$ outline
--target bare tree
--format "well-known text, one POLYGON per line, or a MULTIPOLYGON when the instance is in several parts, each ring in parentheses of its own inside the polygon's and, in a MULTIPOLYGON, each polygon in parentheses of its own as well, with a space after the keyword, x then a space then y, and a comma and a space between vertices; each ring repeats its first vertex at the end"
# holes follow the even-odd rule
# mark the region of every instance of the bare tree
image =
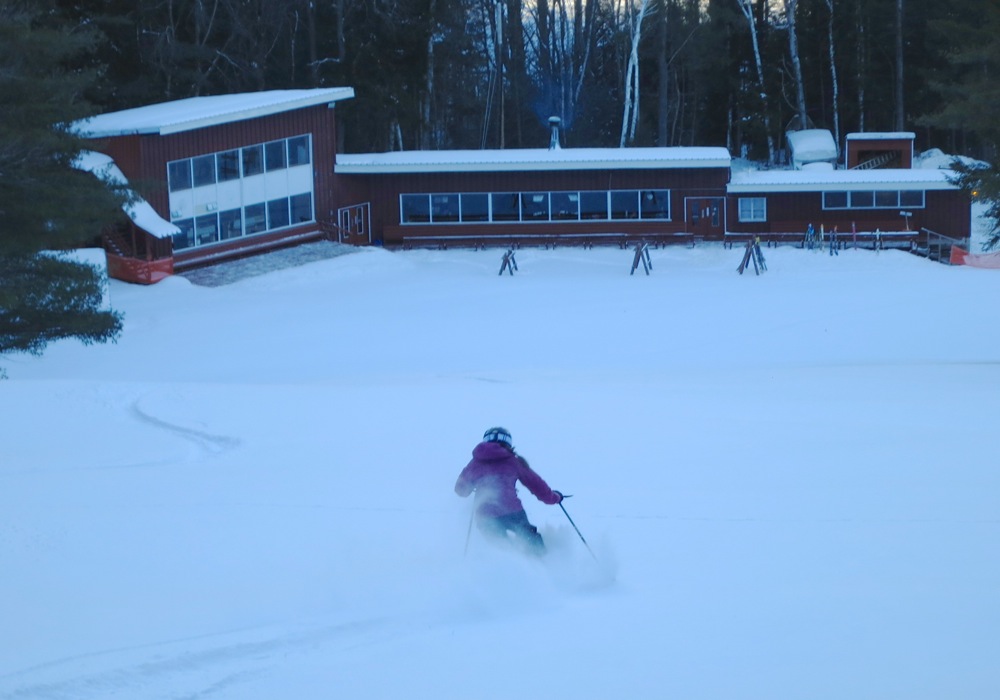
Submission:
POLYGON ((838 156, 840 155, 840 119, 839 96, 839 84, 835 53, 834 30, 834 0, 825 0, 828 11, 827 33, 832 92, 832 102, 834 133, 838 156))
POLYGON ((641 37, 643 20, 649 11, 649 0, 640 0, 640 7, 636 9, 633 0, 628 0, 625 13, 630 32, 631 46, 626 70, 623 112, 621 131, 619 146, 624 147, 626 143, 634 140, 639 111, 640 95, 639 68, 639 57, 638 50, 641 37))
POLYGON ((775 149, 774 140, 771 132, 770 119, 768 111, 768 99, 761 55, 759 44, 754 5, 753 0, 736 0, 739 8, 747 20, 751 36, 761 104, 762 115, 765 128, 768 151, 769 162, 775 162, 775 149))
POLYGON ((895 127, 897 131, 903 131, 905 124, 904 93, 904 72, 903 43, 904 0, 896 0, 896 27, 895 48, 896 70, 895 99, 895 127))
POLYGON ((798 117, 799 129, 807 129, 808 119, 806 108, 804 84, 798 46, 797 17, 798 0, 784 0, 784 7, 787 21, 789 42, 789 48, 796 90, 796 106, 798 117))

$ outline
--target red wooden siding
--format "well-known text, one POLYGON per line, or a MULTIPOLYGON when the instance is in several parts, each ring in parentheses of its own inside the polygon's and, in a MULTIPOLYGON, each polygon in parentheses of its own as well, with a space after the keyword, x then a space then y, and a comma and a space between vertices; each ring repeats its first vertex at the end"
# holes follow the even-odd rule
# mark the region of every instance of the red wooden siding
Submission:
POLYGON ((549 236, 619 234, 642 236, 670 235, 685 232, 684 197, 699 196, 724 197, 729 175, 729 168, 690 168, 692 169, 551 171, 380 174, 366 175, 349 174, 336 176, 337 199, 341 206, 371 202, 371 229, 376 237, 389 245, 402 243, 402 237, 462 237, 549 236), (399 196, 404 193, 447 193, 617 190, 667 189, 671 191, 671 219, 667 221, 638 221, 632 220, 530 223, 515 222, 400 225, 399 196))

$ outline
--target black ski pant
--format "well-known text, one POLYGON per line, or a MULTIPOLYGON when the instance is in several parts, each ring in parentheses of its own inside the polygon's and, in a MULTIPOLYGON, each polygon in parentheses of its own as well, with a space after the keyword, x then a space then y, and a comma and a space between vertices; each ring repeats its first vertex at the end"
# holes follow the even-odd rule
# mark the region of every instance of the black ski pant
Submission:
POLYGON ((477 518, 478 526, 483 533, 495 538, 507 539, 507 532, 513 533, 518 540, 532 553, 542 554, 546 551, 542 536, 538 532, 536 527, 529 522, 525 511, 521 510, 514 513, 496 517, 484 516, 477 518))

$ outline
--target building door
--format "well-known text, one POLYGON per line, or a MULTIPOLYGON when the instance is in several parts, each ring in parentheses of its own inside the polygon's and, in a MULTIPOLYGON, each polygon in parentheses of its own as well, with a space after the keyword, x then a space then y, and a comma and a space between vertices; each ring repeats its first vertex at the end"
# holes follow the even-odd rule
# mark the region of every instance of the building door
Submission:
POLYGON ((365 203, 338 209, 338 242, 355 245, 371 244, 370 219, 370 203, 365 203))
POLYGON ((724 197, 692 197, 685 200, 687 232, 695 236, 716 237, 722 237, 725 229, 724 214, 724 197))

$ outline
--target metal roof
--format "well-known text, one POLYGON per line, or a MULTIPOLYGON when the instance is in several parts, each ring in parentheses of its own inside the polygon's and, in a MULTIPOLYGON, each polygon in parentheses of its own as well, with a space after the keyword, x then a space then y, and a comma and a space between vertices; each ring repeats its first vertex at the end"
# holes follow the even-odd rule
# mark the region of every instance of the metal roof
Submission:
POLYGON ((167 135, 325 104, 331 104, 354 96, 354 88, 330 88, 294 90, 278 90, 213 96, 195 97, 140 107, 99 115, 73 123, 72 129, 81 136, 89 138, 102 138, 135 134, 152 134, 167 135))
POLYGON ((334 170, 339 174, 395 174, 399 173, 549 171, 618 169, 728 168, 732 161, 727 149, 719 147, 652 147, 648 148, 580 148, 481 150, 409 151, 368 154, 338 154, 334 170))
POLYGON ((836 170, 789 170, 747 171, 734 174, 726 190, 731 193, 782 192, 873 190, 951 190, 959 188, 949 179, 955 174, 949 170, 918 168, 912 169, 836 170))

